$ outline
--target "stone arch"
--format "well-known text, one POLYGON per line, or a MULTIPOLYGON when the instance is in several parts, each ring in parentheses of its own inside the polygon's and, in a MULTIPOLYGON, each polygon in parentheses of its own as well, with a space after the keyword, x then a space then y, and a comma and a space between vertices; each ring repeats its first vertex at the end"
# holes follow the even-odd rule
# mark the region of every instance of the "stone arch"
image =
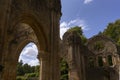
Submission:
POLYGON ((96 58, 95 60, 97 65, 96 64, 95 68, 88 68, 87 73, 87 77, 85 77, 89 80, 89 79, 92 80, 94 79, 97 80, 98 78, 98 77, 102 77, 101 78, 100 80, 104 79, 105 76, 107 80, 108 79, 111 79, 116 80, 114 79, 119 80, 117 79, 119 76, 119 64, 116 64, 117 60, 119 57, 119 51, 118 47, 114 41, 108 37, 104 35, 100 34, 100 35, 93 36, 93 37, 89 39, 86 45, 88 47, 89 51, 90 51, 96 56, 92 56, 96 58), (96 75, 100 75, 99 76, 97 77, 95 79, 95 74, 96 75), (101 75, 98 74, 103 74, 101 75), (92 72, 92 76, 91 74, 92 72))
POLYGON ((103 57, 102 56, 98 56, 98 65, 99 67, 103 67, 104 65, 103 61, 103 57))
MULTIPOLYGON (((118 52, 118 49, 116 43, 113 40, 104 35, 96 35, 96 36, 94 36, 91 38, 88 41, 86 45, 89 48, 89 50, 91 50, 94 53, 98 54, 99 52, 100 54, 106 51, 106 52, 110 52, 111 53, 112 52, 113 54, 116 54, 118 52), (95 50, 95 48, 93 48, 99 46, 99 48, 102 48, 98 50, 95 50), (96 43, 101 44, 101 45, 97 45, 96 43)), ((98 49, 98 48, 97 49, 98 49)))
POLYGON ((38 39, 40 45, 42 46, 41 49, 44 50, 49 49, 47 48, 48 46, 48 41, 46 33, 45 35, 45 30, 43 25, 41 25, 41 22, 37 19, 35 15, 25 13, 21 13, 24 14, 19 16, 14 20, 13 19, 13 23, 12 23, 10 28, 8 29, 9 31, 10 32, 16 29, 15 27, 19 24, 23 23, 27 24, 32 28, 35 33, 35 34, 38 39))
POLYGON ((94 54, 95 54, 96 57, 100 56, 104 57, 102 58, 105 59, 104 67, 106 66, 110 66, 108 64, 108 58, 107 60, 108 55, 111 55, 114 62, 113 61, 113 65, 116 61, 114 58, 116 57, 116 59, 119 55, 119 51, 118 47, 115 42, 111 39, 104 35, 97 35, 89 39, 86 46, 87 46, 90 51, 94 54))
POLYGON ((15 49, 15 53, 17 58, 16 57, 17 61, 19 57, 21 52, 26 45, 32 42, 33 43, 37 46, 38 50, 38 54, 40 50, 39 49, 39 45, 37 44, 33 41, 29 40, 26 40, 21 43, 20 44, 16 50, 15 49))
MULTIPOLYGON (((3 74, 5 75, 3 76, 8 75, 8 77, 11 77, 11 80, 15 80, 16 78, 16 70, 12 70, 15 69, 16 69, 18 61, 18 59, 22 50, 25 46, 27 44, 31 42, 33 42, 38 46, 38 50, 43 49, 44 51, 44 45, 43 48, 40 48, 39 42, 37 37, 35 33, 34 34, 34 30, 30 27, 32 26, 26 25, 28 26, 22 25, 24 24, 23 23, 19 23, 18 26, 17 24, 15 28, 14 26, 14 30, 16 31, 14 31, 11 39, 9 40, 11 40, 9 44, 9 55, 11 55, 7 57, 10 57, 7 59, 12 61, 8 61, 6 65, 5 63, 6 67, 5 70, 9 68, 8 72, 3 74), (26 35, 23 34, 24 35, 19 35, 19 32, 20 34, 24 33, 26 33, 25 27, 27 27, 28 30, 28 34, 26 35), (32 33, 29 33, 31 31, 32 29, 32 33), (20 29, 22 30, 20 32, 19 28, 20 29), (11 64, 11 66, 7 66, 10 65, 11 64), (17 37, 15 36, 18 35, 17 37), (23 24, 21 25, 19 24, 23 24), (20 28, 24 28, 22 29, 20 28), (20 33, 21 32, 22 31, 22 33, 20 33), (11 75, 10 73, 11 71, 11 75), (31 35, 32 34, 34 35, 31 35), (24 38, 25 37, 27 38, 24 38)), ((45 45, 46 47, 46 44, 42 44, 45 45)), ((43 34, 42 32, 41 36, 43 34)), ((6 79, 8 79, 7 77, 6 79)))
POLYGON ((113 62, 112 55, 108 55, 107 58, 108 65, 111 66, 113 65, 113 62))
MULTIPOLYGON (((26 41, 22 43, 20 42, 23 41, 25 40, 23 39, 17 39, 19 38, 14 35, 17 35, 13 32, 18 28, 15 27, 22 23, 28 24, 35 32, 36 37, 37 35, 38 44, 41 45, 40 49, 41 51, 39 56, 41 56, 42 57, 38 57, 42 59, 42 76, 41 80, 58 80, 59 78, 59 59, 58 52, 59 42, 58 44, 59 36, 59 22, 61 14, 61 5, 60 0, 54 1, 56 0, 43 0, 45 1, 39 0, 13 0, 9 1, 5 0, 0 1, 4 3, 1 7, 0 11, 3 15, 4 14, 0 21, 1 26, 0 29, 2 29, 2 42, 1 42, 3 46, 2 55, 1 53, 2 57, 0 64, 4 66, 4 68, 1 74, 0 75, 0 79, 5 80, 16 80, 14 74, 11 73, 15 71, 16 70, 13 70, 15 67, 16 62, 14 62, 14 58, 17 53, 17 56, 19 52, 13 52, 21 45, 23 46, 28 42, 26 41), (25 44, 23 45, 21 44, 25 44), (44 69, 45 68, 47 69, 44 69)), ((28 41, 33 41, 35 40, 31 39, 27 41, 30 42, 28 41)))
MULTIPOLYGON (((8 54, 11 56, 8 56, 10 58, 7 58, 7 56, 6 57, 4 60, 6 61, 7 59, 7 62, 7 64, 4 63, 5 67, 6 65, 5 69, 6 72, 3 73, 3 77, 7 80, 8 78, 4 76, 8 75, 8 77, 11 77, 11 80, 15 80, 16 78, 16 70, 13 71, 13 70, 14 69, 16 69, 16 66, 18 62, 18 60, 20 53, 27 43, 32 42, 36 43, 39 48, 38 48, 39 50, 47 52, 50 49, 48 45, 48 38, 46 38, 46 34, 44 30, 43 31, 44 26, 39 23, 41 22, 38 22, 35 18, 30 15, 21 15, 21 17, 18 17, 15 22, 14 20, 13 23, 10 25, 13 27, 9 27, 8 31, 9 39, 8 54), (21 35, 23 33, 25 33, 24 29, 26 26, 24 28, 24 24, 26 24, 31 31, 32 29, 32 31, 34 35, 35 36, 31 38, 30 36, 29 38, 29 34, 25 35, 24 35, 25 34, 21 35), (20 29, 23 28, 23 30, 20 30, 23 32, 19 33, 19 29, 20 29), (13 65, 11 67, 7 66, 9 65, 11 64, 13 65), (8 67, 9 69, 7 72, 8 67), (25 40, 24 38, 26 36, 25 40), (8 61, 8 60, 12 60, 10 61, 8 61), (9 73, 12 72, 12 74, 9 73), (18 34, 17 32, 18 29, 18 34), (16 51, 13 50, 15 49, 16 51), (13 66, 14 68, 12 69, 13 66), (18 35, 20 34, 20 36, 18 35)), ((41 55, 39 51, 39 54, 37 55, 41 55)), ((38 59, 40 59, 39 56, 38 57, 38 59)), ((28 31, 29 33, 29 30, 28 31)))
MULTIPOLYGON (((16 76, 14 76, 17 80, 17 65, 19 58, 20 60, 20 55, 23 53, 21 53, 24 48, 30 43, 34 43, 34 45, 36 45, 38 51, 36 57, 33 58, 37 60, 38 60, 38 61, 40 65, 41 61, 39 57, 40 54, 39 53, 40 51, 39 44, 38 44, 34 41, 30 40, 26 40, 21 43, 20 44, 16 50, 15 53, 16 51, 15 55, 17 55, 16 58, 15 62, 16 60, 15 64, 16 62, 16 66, 15 69, 16 67, 16 72, 13 74, 11 74, 16 76)), ((38 78, 42 77, 40 75, 40 71, 38 77, 32 77, 35 78, 38 80, 40 79, 38 78)), ((39 71, 41 69, 39 64, 39 71)), ((23 59, 22 61, 24 62, 26 60, 23 59)), ((31 57, 33 56, 29 56, 27 57, 31 57)), ((31 64, 26 63, 29 65, 31 64)), ((31 60, 32 59, 28 60, 31 61, 31 60)), ((26 53, 25 56, 27 55, 26 53)), ((37 66, 38 66, 38 65, 37 64, 37 66)))

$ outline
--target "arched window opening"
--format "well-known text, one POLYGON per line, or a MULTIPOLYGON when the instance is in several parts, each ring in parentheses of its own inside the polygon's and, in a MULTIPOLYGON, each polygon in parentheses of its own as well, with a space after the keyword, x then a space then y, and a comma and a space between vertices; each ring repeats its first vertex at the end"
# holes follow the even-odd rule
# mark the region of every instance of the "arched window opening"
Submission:
POLYGON ((60 80, 68 80, 68 72, 69 68, 67 62, 62 58, 61 57, 60 64, 60 74, 61 72, 60 80))
POLYGON ((109 66, 112 66, 113 64, 112 60, 112 56, 110 55, 108 55, 108 62, 109 66))
POLYGON ((91 57, 89 57, 89 63, 88 64, 90 68, 93 68, 95 66, 94 63, 94 59, 91 57))
POLYGON ((23 49, 21 53, 18 61, 17 70, 17 79, 15 80, 34 80, 32 79, 37 80, 39 77, 39 71, 40 73, 39 68, 40 68, 39 61, 37 58, 38 52, 37 46, 33 43, 30 43, 26 45, 23 49))
POLYGON ((102 56, 98 56, 98 66, 101 67, 103 66, 103 61, 102 56))

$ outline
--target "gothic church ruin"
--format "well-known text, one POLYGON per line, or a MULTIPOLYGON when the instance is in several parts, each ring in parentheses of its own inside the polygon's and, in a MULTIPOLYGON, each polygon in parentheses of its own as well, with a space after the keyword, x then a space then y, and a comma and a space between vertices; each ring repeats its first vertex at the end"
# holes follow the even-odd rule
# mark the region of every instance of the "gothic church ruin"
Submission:
POLYGON ((62 16, 61 9, 61 1, 59 0, 0 0, 0 80, 16 80, 16 71, 18 60, 20 53, 26 44, 32 42, 36 44, 38 48, 38 58, 40 61, 40 76, 39 80, 60 80, 60 58, 64 58, 68 64, 69 68, 68 74, 69 76, 69 80, 119 80, 120 71, 119 64, 120 62, 119 57, 120 53, 119 48, 116 44, 115 42, 103 35, 98 35, 91 38, 88 41, 85 45, 82 44, 80 36, 75 32, 66 32, 63 37, 63 40, 60 41, 59 32, 60 17, 62 16))

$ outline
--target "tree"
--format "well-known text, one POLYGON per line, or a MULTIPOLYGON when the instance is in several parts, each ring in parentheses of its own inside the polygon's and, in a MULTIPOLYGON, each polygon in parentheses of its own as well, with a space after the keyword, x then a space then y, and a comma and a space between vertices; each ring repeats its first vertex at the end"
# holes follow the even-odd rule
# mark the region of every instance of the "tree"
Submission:
POLYGON ((81 27, 77 26, 73 27, 70 28, 70 30, 69 28, 67 32, 71 32, 76 31, 79 35, 83 35, 83 32, 81 27))
POLYGON ((23 61, 22 60, 18 63, 17 68, 17 75, 24 75, 23 66, 22 68, 23 64, 23 61))
POLYGON ((66 32, 71 32, 76 31, 81 38, 83 44, 85 44, 87 41, 87 39, 83 34, 82 28, 78 26, 74 26, 76 27, 73 27, 67 30, 69 31, 66 32))
POLYGON ((27 64, 23 64, 23 63, 22 59, 19 63, 18 61, 17 70, 17 80, 28 80, 28 78, 33 77, 39 77, 39 71, 40 73, 39 68, 40 66, 39 65, 35 66, 31 66, 27 64))
POLYGON ((120 20, 117 20, 113 23, 109 23, 107 27, 103 32, 103 34, 111 38, 112 39, 120 46, 120 20))
POLYGON ((61 57, 60 64, 60 69, 61 75, 60 80, 68 80, 68 70, 69 68, 67 62, 62 58, 61 57))
POLYGON ((23 67, 24 74, 27 73, 31 73, 32 71, 31 72, 32 69, 30 65, 26 64, 24 64, 23 67))

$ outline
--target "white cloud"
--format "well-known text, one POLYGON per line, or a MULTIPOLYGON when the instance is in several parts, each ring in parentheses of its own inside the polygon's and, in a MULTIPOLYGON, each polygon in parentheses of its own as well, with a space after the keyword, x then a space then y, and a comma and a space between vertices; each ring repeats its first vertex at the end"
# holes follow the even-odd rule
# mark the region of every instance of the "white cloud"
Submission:
POLYGON ((68 24, 67 22, 62 22, 60 25, 60 38, 62 38, 63 34, 69 29, 68 24))
POLYGON ((35 66, 40 64, 38 59, 34 59, 36 60, 30 60, 28 64, 32 66, 35 66))
POLYGON ((88 4, 92 2, 94 0, 84 0, 84 4, 88 4))
POLYGON ((70 28, 75 26, 79 26, 82 27, 82 30, 88 30, 90 28, 87 28, 87 25, 85 21, 83 20, 77 19, 73 19, 75 20, 72 20, 68 22, 62 22, 60 25, 60 38, 62 39, 63 34, 70 28))
POLYGON ((29 44, 25 46, 25 47, 22 51, 19 58, 19 61, 22 60, 24 64, 27 63, 32 66, 39 65, 39 60, 37 59, 38 51, 37 46, 33 43, 29 43, 29 44))
POLYGON ((60 28, 65 28, 68 24, 65 22, 63 22, 60 24, 60 28))

